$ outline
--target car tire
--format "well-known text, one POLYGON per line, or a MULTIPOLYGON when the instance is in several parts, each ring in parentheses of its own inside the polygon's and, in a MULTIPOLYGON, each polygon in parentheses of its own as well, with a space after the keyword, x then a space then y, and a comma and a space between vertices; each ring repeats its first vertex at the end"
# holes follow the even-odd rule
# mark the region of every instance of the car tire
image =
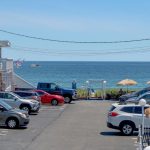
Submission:
POLYGON ((64 102, 67 103, 71 103, 71 99, 72 100, 69 96, 65 96, 64 98, 64 102))
POLYGON ((19 121, 15 118, 9 118, 6 123, 7 127, 11 129, 17 128, 19 125, 19 121))
POLYGON ((29 106, 25 105, 23 105, 23 107, 22 105, 20 109, 23 110, 27 111, 29 115, 31 110, 29 106))
POLYGON ((51 102, 52 107, 53 106, 57 106, 58 105, 58 101, 55 99, 54 98, 51 102))
POLYGON ((134 128, 134 124, 130 122, 125 122, 121 124, 120 129, 122 134, 128 136, 133 134, 134 128))

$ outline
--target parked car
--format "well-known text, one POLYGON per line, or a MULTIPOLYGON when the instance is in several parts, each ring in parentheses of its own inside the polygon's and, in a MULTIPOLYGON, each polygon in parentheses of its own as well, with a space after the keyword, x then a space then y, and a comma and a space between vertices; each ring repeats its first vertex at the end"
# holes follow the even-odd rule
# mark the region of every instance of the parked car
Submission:
POLYGON ((3 126, 7 126, 7 127, 12 129, 15 128, 22 126, 27 126, 29 122, 30 121, 29 116, 27 112, 19 109, 14 109, 9 105, 6 103, 2 101, 0 101, 0 125, 3 126))
POLYGON ((28 99, 24 99, 15 94, 16 93, 10 92, 0 92, 0 101, 4 101, 5 102, 14 108, 18 108, 24 110, 25 110, 29 113, 34 112, 38 112, 40 108, 40 103, 37 101, 28 99))
POLYGON ((130 99, 126 100, 126 103, 134 103, 138 104, 140 100, 141 99, 145 99, 147 104, 150 104, 150 92, 147 92, 137 97, 129 98, 130 99))
MULTIPOLYGON (((120 130, 124 135, 132 135, 134 131, 137 131, 139 126, 142 122, 142 107, 140 105, 132 104, 121 105, 117 103, 113 104, 112 104, 111 108, 108 113, 107 126, 107 127, 120 130)), ((149 126, 150 124, 150 119, 146 117, 144 118, 145 124, 145 126, 149 126)), ((150 107, 150 105, 146 105, 144 109, 150 107)))
POLYGON ((32 99, 36 100, 40 102, 41 100, 41 99, 38 93, 34 91, 14 91, 12 92, 18 95, 23 98, 28 99, 32 99))
POLYGON ((60 105, 64 104, 64 97, 63 97, 59 95, 53 95, 46 92, 42 90, 33 90, 36 92, 40 95, 41 101, 43 103, 48 103, 52 105, 60 105))
POLYGON ((150 91, 150 87, 147 87, 143 89, 136 92, 129 93, 121 96, 119 98, 119 102, 124 102, 130 98, 137 97, 149 91, 150 91))
POLYGON ((65 104, 66 103, 70 103, 72 100, 77 99, 77 93, 75 89, 65 89, 54 83, 38 83, 37 88, 39 90, 43 90, 51 94, 58 95, 60 95, 64 97, 65 104))

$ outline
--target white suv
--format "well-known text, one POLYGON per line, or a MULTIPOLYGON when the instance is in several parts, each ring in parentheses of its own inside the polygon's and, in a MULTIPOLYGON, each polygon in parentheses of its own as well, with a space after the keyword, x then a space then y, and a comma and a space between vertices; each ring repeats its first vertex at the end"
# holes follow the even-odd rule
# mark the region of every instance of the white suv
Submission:
MULTIPOLYGON (((142 107, 140 105, 132 104, 120 105, 122 104, 114 103, 116 104, 112 104, 111 109, 109 110, 107 123, 107 127, 120 130, 124 135, 132 135, 133 131, 137 131, 139 126, 142 122, 142 107)), ((150 126, 150 118, 144 117, 145 121, 145 126, 150 126)), ((150 107, 150 105, 146 105, 144 109, 150 107)))

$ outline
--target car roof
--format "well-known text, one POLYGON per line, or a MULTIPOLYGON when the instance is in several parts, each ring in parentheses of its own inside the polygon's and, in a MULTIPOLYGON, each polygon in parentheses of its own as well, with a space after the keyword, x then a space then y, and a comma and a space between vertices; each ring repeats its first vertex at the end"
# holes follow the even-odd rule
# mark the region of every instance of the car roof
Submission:
POLYGON ((142 95, 150 94, 150 91, 143 93, 142 95))
POLYGON ((37 91, 14 91, 14 93, 35 93, 37 91))
MULTIPOLYGON (((118 107, 122 107, 135 106, 141 106, 141 105, 133 103, 122 104, 118 103, 113 103, 112 106, 118 107)), ((149 104, 144 105, 146 106, 150 106, 149 104)))

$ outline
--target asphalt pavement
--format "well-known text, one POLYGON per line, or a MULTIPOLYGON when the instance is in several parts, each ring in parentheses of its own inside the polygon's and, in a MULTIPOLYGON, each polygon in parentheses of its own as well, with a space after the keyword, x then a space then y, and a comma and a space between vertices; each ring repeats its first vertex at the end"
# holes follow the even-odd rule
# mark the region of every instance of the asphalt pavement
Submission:
POLYGON ((136 150, 136 135, 127 137, 128 136, 122 136, 119 131, 107 128, 106 125, 107 113, 110 106, 111 102, 104 101, 86 100, 76 101, 70 104, 66 104, 62 106, 53 107, 51 106, 42 106, 41 110, 38 115, 30 115, 31 121, 27 128, 24 128, 12 130, 5 128, 0 128, 0 150, 136 150))

